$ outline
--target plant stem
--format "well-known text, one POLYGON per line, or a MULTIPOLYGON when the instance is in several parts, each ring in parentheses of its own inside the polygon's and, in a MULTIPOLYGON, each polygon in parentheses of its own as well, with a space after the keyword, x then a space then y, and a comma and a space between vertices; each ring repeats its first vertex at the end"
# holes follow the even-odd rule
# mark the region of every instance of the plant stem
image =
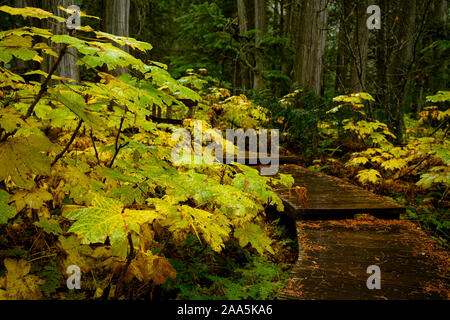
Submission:
POLYGON ((405 173, 398 177, 393 179, 394 181, 397 180, 398 180, 406 176, 411 173, 417 168, 426 160, 433 154, 430 153, 420 161, 412 168, 405 173))
POLYGON ((83 121, 81 118, 77 126, 68 143, 62 152, 56 156, 54 160, 51 165, 51 167, 53 167, 59 159, 63 157, 63 156, 67 151, 68 150, 78 134, 79 131, 83 122, 83 121))
POLYGON ((124 114, 121 119, 121 120, 117 135, 116 134, 115 147, 115 153, 113 157, 113 158, 108 166, 111 169, 117 156, 120 150, 129 144, 129 142, 119 145, 119 140, 123 125, 125 118, 125 114, 124 114))
MULTIPOLYGON (((39 92, 34 101, 30 106, 27 111, 27 113, 25 117, 27 118, 31 116, 33 112, 35 107, 42 97, 45 92, 47 92, 48 84, 51 79, 52 76, 55 72, 62 60, 67 51, 68 45, 69 44, 65 44, 60 52, 60 53, 57 59, 53 65, 46 78, 42 84, 39 92)), ((72 34, 72 30, 70 30, 69 33, 70 37, 72 34)))
POLYGON ((93 146, 95 153, 96 158, 99 165, 101 164, 101 162, 99 158, 99 156, 95 143, 93 133, 91 129, 90 136, 93 146))

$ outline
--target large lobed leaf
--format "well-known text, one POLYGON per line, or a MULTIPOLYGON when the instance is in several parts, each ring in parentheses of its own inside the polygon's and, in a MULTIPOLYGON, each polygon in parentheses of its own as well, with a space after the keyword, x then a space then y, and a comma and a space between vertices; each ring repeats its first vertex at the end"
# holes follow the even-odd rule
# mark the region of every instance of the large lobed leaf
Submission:
POLYGON ((127 242, 127 236, 129 232, 134 231, 139 233, 141 224, 153 222, 158 216, 157 212, 153 210, 135 210, 125 209, 123 205, 120 201, 99 196, 95 196, 90 207, 68 206, 63 207, 63 216, 71 220, 75 220, 69 231, 74 233, 81 238, 83 244, 100 243, 104 243, 108 236, 112 246, 113 254, 123 257, 126 256, 127 242))
POLYGON ((60 22, 65 22, 66 20, 65 18, 57 16, 51 13, 39 8, 28 7, 22 8, 14 8, 5 5, 0 7, 0 11, 2 11, 8 13, 12 15, 20 15, 24 18, 29 18, 27 17, 34 18, 43 19, 52 18, 59 21, 60 22))
POLYGON ((52 144, 45 136, 31 135, 27 137, 19 136, 15 136, 0 144, 0 180, 4 180, 10 177, 17 186, 26 189, 31 189, 35 184, 33 180, 36 175, 46 175, 50 174, 50 158, 43 153, 51 150, 52 144))
POLYGON ((16 214, 16 210, 12 207, 7 204, 10 197, 10 196, 6 191, 0 190, 0 224, 5 224, 7 223, 9 219, 13 218, 16 214))

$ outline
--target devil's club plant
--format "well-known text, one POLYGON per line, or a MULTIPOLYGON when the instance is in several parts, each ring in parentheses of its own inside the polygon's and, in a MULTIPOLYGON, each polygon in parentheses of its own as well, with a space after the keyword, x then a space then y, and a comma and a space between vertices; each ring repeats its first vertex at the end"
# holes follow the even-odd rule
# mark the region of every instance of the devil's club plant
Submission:
MULTIPOLYGON (((116 295, 125 291, 125 284, 135 279, 148 284, 162 284, 167 277, 174 278, 177 274, 164 255, 164 241, 181 247, 189 235, 194 235, 200 243, 219 253, 224 249, 228 240, 235 239, 243 247, 249 245, 260 253, 273 252, 271 241, 260 222, 266 206, 273 205, 282 210, 282 202, 269 186, 287 181, 259 176, 257 171, 242 165, 192 165, 176 166, 171 161, 170 153, 176 143, 170 139, 175 126, 158 124, 148 120, 153 106, 164 108, 175 105, 173 116, 181 119, 188 111, 181 99, 202 100, 200 95, 171 77, 165 65, 149 60, 145 62, 115 46, 127 46, 148 56, 152 45, 131 38, 121 37, 94 30, 87 25, 63 34, 54 34, 48 29, 26 27, 0 32, 0 224, 12 223, 21 216, 54 237, 58 236, 57 244, 64 256, 58 264, 62 274, 67 266, 78 265, 84 273, 93 269, 97 260, 103 268, 112 268, 114 275, 109 284, 117 280, 116 295), (71 54, 69 48, 77 49, 77 65, 96 74, 98 82, 85 81, 73 83, 54 74, 64 55, 71 54), (39 70, 20 75, 10 71, 11 63, 18 59, 28 62, 41 63, 51 55, 57 59, 48 73, 39 70), (130 74, 117 78, 101 70, 113 70, 119 67, 129 69, 130 74), (52 48, 45 40, 64 45, 52 48), (41 77, 42 81, 27 81, 31 76, 41 77), (88 246, 95 244, 95 250, 88 246)), ((53 20, 64 28, 66 20, 37 8, 18 9, 2 6, 0 10, 14 15, 53 20)), ((1 294, 15 295, 11 292, 0 290, 1 294)))

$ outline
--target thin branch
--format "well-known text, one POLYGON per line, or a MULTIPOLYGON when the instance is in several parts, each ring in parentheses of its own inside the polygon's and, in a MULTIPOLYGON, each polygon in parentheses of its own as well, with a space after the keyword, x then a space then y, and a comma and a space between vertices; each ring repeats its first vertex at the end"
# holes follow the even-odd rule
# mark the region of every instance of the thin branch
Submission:
POLYGON ((116 134, 115 145, 115 153, 109 165, 107 166, 111 169, 117 156, 120 150, 125 147, 130 143, 128 142, 122 145, 121 143, 119 146, 119 140, 123 125, 125 118, 125 114, 124 114, 121 119, 121 120, 117 135, 116 134))
POLYGON ((123 125, 125 119, 125 115, 123 115, 121 119, 117 135, 116 134, 115 145, 115 149, 117 153, 119 147, 118 144, 119 140, 123 125))
POLYGON ((128 267, 132 260, 135 254, 134 250, 134 246, 133 244, 131 232, 129 232, 127 236, 128 242, 130 249, 129 253, 128 251, 127 262, 127 267, 128 267))
POLYGON ((101 164, 101 162, 99 158, 99 156, 96 146, 94 139, 93 133, 91 128, 90 136, 93 146, 95 153, 96 158, 99 165, 101 164))
POLYGON ((176 124, 181 125, 183 121, 183 120, 174 119, 170 118, 166 118, 166 119, 153 116, 149 115, 148 118, 149 119, 153 122, 158 123, 172 124, 176 124))
MULTIPOLYGON (((430 137, 434 136, 438 131, 444 127, 450 122, 450 118, 448 118, 440 124, 431 134, 430 137)), ((448 128, 447 129, 448 131, 448 128)))
POLYGON ((51 165, 52 168, 55 165, 59 159, 63 157, 63 156, 67 151, 68 150, 78 134, 79 131, 82 125, 83 121, 81 118, 80 120, 68 143, 62 152, 56 156, 54 160, 51 165))
POLYGON ((119 146, 115 153, 111 162, 108 167, 111 168, 112 168, 112 167, 117 156, 120 150, 125 147, 129 145, 129 142, 128 142, 124 144, 119 146))
MULTIPOLYGON (((47 90, 49 81, 51 80, 53 74, 54 74, 62 60, 67 51, 68 45, 69 44, 65 44, 60 52, 60 53, 57 59, 53 65, 46 78, 42 84, 39 92, 34 101, 30 106, 25 117, 27 118, 31 116, 33 112, 35 107, 42 97, 47 90)), ((70 30, 68 35, 72 35, 72 30, 70 30)))
POLYGON ((413 167, 405 173, 398 177, 393 179, 394 181, 402 178, 413 172, 416 169, 426 160, 433 154, 430 153, 425 157, 418 163, 413 167))

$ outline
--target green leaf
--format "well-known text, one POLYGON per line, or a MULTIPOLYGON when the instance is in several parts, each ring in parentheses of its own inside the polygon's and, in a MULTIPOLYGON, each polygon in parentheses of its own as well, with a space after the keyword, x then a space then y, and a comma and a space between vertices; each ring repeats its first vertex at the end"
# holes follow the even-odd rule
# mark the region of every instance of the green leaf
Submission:
POLYGON ((76 115, 84 121, 84 122, 92 127, 97 126, 101 126, 98 119, 91 114, 87 110, 87 106, 82 96, 72 91, 56 90, 52 92, 55 99, 60 102, 72 111, 76 115))
POLYGON ((8 205, 7 206, 8 199, 9 201, 10 196, 6 191, 2 190, 0 190, 0 224, 5 224, 9 221, 7 220, 15 217, 16 213, 16 212, 15 208, 8 205))
POLYGON ((35 184, 33 180, 35 175, 46 175, 50 174, 50 158, 42 153, 50 151, 53 145, 45 136, 30 135, 29 137, 15 136, 0 144, 0 180, 4 180, 10 177, 18 187, 26 189, 31 189, 35 184))
POLYGON ((428 96, 427 97, 427 101, 435 103, 438 102, 443 102, 450 101, 450 91, 439 91, 436 95, 428 96))
POLYGON ((240 246, 244 247, 248 244, 251 244, 252 247, 258 251, 258 253, 262 255, 266 251, 272 254, 275 254, 271 246, 271 242, 270 238, 265 235, 264 230, 260 226, 253 223, 247 223, 242 227, 236 228, 234 232, 234 236, 238 239, 240 246))
POLYGON ((34 223, 34 225, 38 227, 43 229, 46 233, 50 234, 59 235, 63 233, 63 231, 60 226, 58 221, 52 219, 48 219, 44 217, 40 217, 39 221, 34 223))
POLYGON ((160 87, 167 87, 173 94, 182 99, 190 99, 193 101, 200 101, 201 99, 200 95, 194 91, 186 87, 179 84, 170 74, 170 73, 163 69, 155 66, 150 66, 151 71, 145 75, 146 79, 151 78, 154 84, 160 87))
POLYGON ((16 35, 11 35, 4 38, 0 41, 0 61, 7 63, 11 60, 13 56, 22 60, 26 61, 31 60, 38 55, 37 51, 32 49, 32 43, 33 39, 29 36, 24 37, 16 35))
POLYGON ((152 223, 159 215, 153 210, 135 210, 125 209, 122 203, 118 200, 95 196, 91 207, 67 206, 63 206, 63 216, 71 220, 76 220, 68 232, 73 232, 81 239, 83 244, 100 243, 104 243, 107 237, 109 237, 112 248, 114 254, 121 257, 126 257, 127 247, 127 236, 130 231, 134 231, 139 233, 141 224, 146 223, 152 223))
POLYGON ((292 175, 286 174, 280 174, 279 177, 280 183, 287 188, 292 188, 295 182, 294 177, 293 179, 292 175))
POLYGON ((221 252, 224 247, 224 242, 228 239, 230 231, 229 222, 222 216, 218 215, 214 215, 206 211, 183 205, 177 209, 174 205, 169 212, 166 219, 162 220, 161 225, 169 227, 169 231, 173 232, 175 238, 184 239, 183 235, 178 233, 194 233, 200 241, 200 233, 203 238, 211 247, 215 252, 221 252))
POLYGON ((448 187, 450 184, 450 171, 449 167, 441 166, 437 166, 439 167, 434 167, 428 172, 421 175, 421 179, 417 182, 417 185, 427 189, 431 188, 434 184, 442 184, 448 187))

